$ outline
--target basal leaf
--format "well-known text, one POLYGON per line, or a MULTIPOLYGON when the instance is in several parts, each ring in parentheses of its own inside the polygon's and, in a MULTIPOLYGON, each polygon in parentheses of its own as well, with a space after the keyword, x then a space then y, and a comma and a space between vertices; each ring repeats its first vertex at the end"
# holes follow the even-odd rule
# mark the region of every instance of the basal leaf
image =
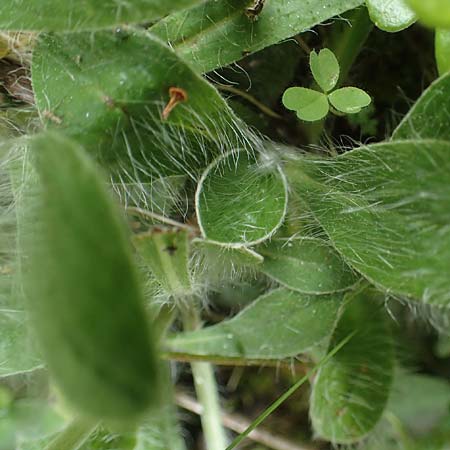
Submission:
POLYGON ((383 31, 392 32, 400 31, 408 27, 415 22, 416 18, 415 14, 407 4, 406 0, 366 0, 367 7, 371 18, 375 25, 383 31))
POLYGON ((115 182, 123 184, 133 183, 137 185, 172 175, 194 175, 225 149, 248 145, 245 135, 245 125, 239 122, 214 88, 199 76, 170 49, 159 40, 148 33, 127 28, 114 31, 84 32, 65 34, 42 34, 34 51, 32 69, 32 77, 37 106, 41 116, 49 128, 61 130, 83 144, 85 148, 113 172, 115 182))
POLYGON ((436 56, 438 68, 440 75, 443 75, 450 71, 450 29, 437 29, 436 32, 436 56))
POLYGON ((420 19, 426 24, 431 27, 450 28, 450 0, 407 0, 412 9, 416 12, 420 19))
POLYGON ((371 102, 371 97, 364 91, 358 88, 354 87, 345 87, 337 90, 329 94, 328 97, 331 104, 339 111, 348 114, 355 114, 360 112, 364 107, 368 106, 371 102))
POLYGON ((248 307, 235 317, 210 327, 197 331, 179 334, 166 342, 167 349, 172 352, 201 356, 213 356, 229 358, 268 359, 279 359, 297 355, 308 350, 324 341, 332 333, 342 301, 342 294, 338 294, 318 296, 310 296, 289 290, 285 288, 280 288, 260 297, 248 307))
POLYGON ((196 196, 197 217, 203 237, 209 240, 236 246, 244 245, 249 246, 266 240, 276 231, 283 222, 287 206, 287 187, 285 177, 279 166, 268 160, 266 155, 253 155, 243 151, 230 153, 220 158, 211 164, 204 173, 198 185, 196 196))
POLYGON ((328 92, 334 88, 339 80, 340 70, 339 63, 336 57, 332 51, 326 48, 317 53, 313 50, 310 54, 310 67, 315 80, 324 92, 328 92))
POLYGON ((287 173, 296 190, 328 234, 335 248, 343 255, 346 262, 386 291, 432 305, 450 307, 450 279, 447 274, 450 263, 450 186, 448 182, 450 174, 450 143, 442 141, 404 141, 372 145, 349 152, 333 160, 325 159, 306 159, 296 162, 295 167, 287 168, 287 173))
POLYGON ((32 30, 37 31, 61 31, 103 28, 122 24, 139 23, 160 18, 173 11, 191 6, 201 0, 136 0, 120 3, 113 0, 104 0, 100 1, 90 0, 83 0, 75 2, 60 0, 35 0, 31 2, 26 0, 3 0, 0 6, 0 29, 16 31, 32 30))
POLYGON ((311 238, 275 239, 257 249, 264 257, 263 263, 258 269, 284 286, 306 294, 325 294, 344 290, 355 284, 358 279, 332 247, 323 240, 311 238))
POLYGON ((274 44, 299 33, 310 29, 316 25, 346 11, 354 8, 362 4, 364 0, 335 0, 331 2, 327 0, 286 0, 281 4, 277 1, 266 1, 263 9, 257 21, 251 20, 246 14, 246 10, 251 2, 247 0, 229 0, 225 2, 219 2, 215 0, 208 0, 203 4, 189 10, 170 15, 152 27, 151 31, 172 45, 180 56, 191 63, 200 72, 208 72, 227 65, 239 60, 244 56, 274 44), (228 45, 222 45, 226 41, 228 45))
POLYGON ((34 138, 32 142, 32 150, 39 179, 39 188, 28 193, 29 207, 22 228, 20 241, 26 298, 36 336, 51 375, 70 404, 79 411, 89 416, 113 420, 133 420, 158 399, 158 384, 155 352, 143 305, 144 301, 123 222, 109 195, 106 185, 82 147, 55 133, 47 133, 34 138))
POLYGON ((329 103, 326 95, 320 92, 310 89, 299 87, 293 87, 286 90, 283 96, 283 104, 287 109, 295 111, 299 119, 306 121, 317 121, 322 119, 329 113, 329 103))
POLYGON ((321 437, 335 443, 347 444, 359 441, 371 431, 380 419, 387 403, 394 369, 394 347, 386 313, 382 301, 374 301, 377 295, 366 290, 350 302, 338 323, 329 348, 331 349, 355 330, 355 335, 347 345, 319 370, 313 385, 310 413, 314 430, 321 437))
POLYGON ((402 121, 394 132, 392 138, 393 140, 408 139, 441 139, 450 141, 450 73, 436 80, 422 95, 402 121))

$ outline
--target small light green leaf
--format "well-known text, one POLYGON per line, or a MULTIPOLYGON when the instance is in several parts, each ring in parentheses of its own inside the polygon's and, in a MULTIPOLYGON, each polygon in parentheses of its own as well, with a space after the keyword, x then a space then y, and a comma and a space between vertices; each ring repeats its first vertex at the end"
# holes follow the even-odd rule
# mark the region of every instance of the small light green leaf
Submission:
POLYGON ((436 57, 439 73, 441 76, 450 71, 450 29, 436 29, 436 57))
POLYGON ((322 119, 329 113, 329 103, 326 95, 317 91, 300 87, 293 87, 286 90, 282 100, 285 107, 290 110, 296 111, 297 115, 301 120, 308 121, 317 121, 322 119))
POLYGON ((364 107, 368 106, 371 102, 371 97, 364 91, 358 88, 354 87, 344 87, 333 92, 328 95, 329 100, 333 107, 339 111, 348 114, 355 114, 360 112, 364 107))
POLYGON ((280 42, 301 32, 309 30, 318 24, 362 4, 365 0, 284 0, 282 5, 277 1, 267 0, 256 24, 246 16, 245 11, 251 2, 247 0, 229 0, 225 1, 207 0, 199 6, 173 14, 160 21, 151 28, 152 32, 171 45, 183 59, 187 61, 199 72, 208 72, 240 60, 244 56, 280 42), (229 45, 222 45, 226 41, 229 45))
POLYGON ((416 12, 422 22, 431 27, 450 28, 450 0, 407 0, 412 9, 416 12))
POLYGON ((359 441, 371 431, 380 419, 387 403, 394 370, 394 347, 387 316, 382 301, 385 296, 366 290, 351 301, 338 323, 329 347, 331 349, 343 339, 356 330, 356 334, 344 348, 319 370, 313 386, 310 413, 314 430, 319 436, 336 444, 348 444, 359 441))
POLYGON ((200 0, 134 0, 130 2, 119 3, 113 0, 86 0, 73 2, 62 0, 35 0, 31 2, 26 0, 2 0, 0 7, 0 29, 6 30, 23 31, 27 30, 38 31, 62 31, 110 27, 114 25, 144 22, 162 17, 173 11, 191 6, 200 0))
POLYGON ((334 246, 347 263, 374 283, 388 292, 435 306, 450 307, 450 279, 447 274, 450 263, 450 186, 448 182, 450 175, 450 143, 443 141, 402 141, 368 146, 348 152, 334 159, 304 159, 295 162, 295 167, 285 167, 290 181, 329 236, 334 246))
POLYGON ((310 67, 315 80, 324 92, 328 92, 334 88, 339 80, 340 70, 339 63, 336 57, 332 51, 326 48, 321 50, 318 55, 314 50, 310 54, 310 67))
POLYGON ((196 195, 197 217, 202 234, 206 239, 235 246, 250 246, 268 239, 281 225, 284 219, 287 206, 287 184, 283 173, 278 165, 274 164, 267 155, 252 155, 244 151, 230 153, 219 158, 208 167, 199 182, 196 195))
POLYGON ((167 349, 172 352, 203 356, 215 356, 229 358, 268 359, 279 359, 297 355, 308 350, 324 341, 331 334, 335 324, 342 301, 342 294, 338 294, 318 296, 310 296, 289 290, 285 288, 280 288, 260 297, 234 318, 224 321, 217 325, 192 332, 179 334, 166 342, 167 349))
POLYGON ((184 296, 191 294, 192 290, 188 266, 189 248, 188 231, 179 229, 167 229, 156 227, 149 232, 136 235, 133 238, 134 245, 145 264, 153 273, 166 292, 177 297, 184 296))
POLYGON ((51 375, 70 405, 84 414, 105 419, 131 421, 157 401, 159 393, 156 354, 143 305, 144 300, 124 223, 110 196, 104 181, 97 173, 95 166, 81 147, 70 140, 55 133, 47 133, 33 138, 32 149, 39 178, 39 188, 28 193, 30 207, 23 222, 20 242, 26 298, 36 336, 51 375))
POLYGON ((294 290, 308 294, 325 294, 344 290, 355 284, 358 278, 344 262, 332 247, 321 239, 309 238, 275 239, 257 249, 264 257, 263 265, 258 269, 284 286, 294 290))
POLYGON ((414 23, 416 19, 416 15, 407 4, 405 0, 366 0, 367 6, 371 19, 377 27, 384 31, 391 32, 395 32, 400 31, 408 27, 414 23))
POLYGON ((449 120, 450 110, 450 72, 433 82, 427 90, 422 95, 403 119, 393 134, 392 140, 409 139, 441 139, 450 141, 450 124, 449 120))

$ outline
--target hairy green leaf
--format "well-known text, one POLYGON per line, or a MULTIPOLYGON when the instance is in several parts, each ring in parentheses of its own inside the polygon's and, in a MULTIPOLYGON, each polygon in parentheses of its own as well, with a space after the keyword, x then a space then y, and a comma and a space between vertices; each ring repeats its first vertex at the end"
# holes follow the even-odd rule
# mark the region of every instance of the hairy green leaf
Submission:
POLYGON ((415 22, 416 18, 415 14, 407 4, 405 0, 366 0, 367 7, 371 18, 375 25, 383 31, 392 32, 400 31, 408 27, 415 22))
POLYGON ((280 288, 263 295, 232 319, 224 321, 219 324, 197 331, 179 334, 166 342, 167 349, 172 352, 179 353, 230 358, 265 359, 279 359, 298 355, 321 343, 332 333, 342 301, 342 295, 338 294, 318 296, 310 296, 289 290, 285 288, 280 288))
POLYGON ((354 87, 345 87, 337 90, 329 94, 328 98, 333 107, 339 111, 348 114, 355 114, 360 112, 364 107, 368 106, 371 102, 371 97, 364 91, 358 88, 354 87))
POLYGON ((450 186, 447 181, 450 175, 450 143, 442 141, 404 141, 373 145, 351 151, 335 159, 305 159, 298 161, 287 172, 298 193, 324 228, 337 250, 343 255, 346 262, 373 282, 387 291, 432 305, 450 307, 450 280, 447 273, 450 262, 450 186))
POLYGON ((450 71, 450 29, 437 29, 436 32, 436 57, 439 73, 441 75, 443 75, 450 71))
POLYGON ((36 335, 50 372, 62 392, 73 407, 90 416, 114 420, 133 419, 155 402, 158 397, 156 358, 143 305, 143 298, 123 221, 113 203, 102 178, 97 175, 95 167, 82 148, 66 138, 52 132, 33 138, 32 147, 40 182, 38 191, 28 192, 30 209, 27 213, 28 222, 24 223, 20 243, 24 255, 22 259, 27 301, 36 335))
POLYGON ((450 28, 450 0, 407 0, 412 9, 416 12, 420 19, 426 24, 432 27, 450 28))
POLYGON ((402 121, 394 132, 392 138, 393 140, 408 139, 441 139, 450 141, 450 123, 449 119, 450 111, 450 73, 434 81, 431 85, 422 95, 402 121))
POLYGON ((294 290, 308 294, 325 294, 344 290, 355 284, 358 279, 331 246, 321 239, 309 238, 288 238, 286 239, 274 239, 269 243, 256 249, 265 257, 262 266, 258 269, 284 286, 294 290))
POLYGON ((290 110, 296 111, 298 118, 305 121, 315 121, 323 119, 329 113, 329 103, 326 95, 320 92, 310 89, 299 87, 291 87, 284 92, 282 101, 285 107, 290 110))
POLYGON ((33 55, 32 77, 37 107, 48 127, 60 129, 80 142, 105 165, 115 173, 115 181, 124 185, 131 183, 138 186, 153 179, 173 175, 194 175, 225 149, 248 146, 245 136, 245 126, 239 122, 214 88, 199 76, 170 49, 159 40, 148 33, 130 29, 121 29, 115 31, 85 32, 65 34, 45 34, 40 37, 33 55), (176 95, 184 96, 185 101, 177 104, 170 112, 166 108, 171 99, 182 99, 176 95), (170 94, 172 88, 178 88, 178 93, 170 94))
POLYGON ((172 45, 180 56, 191 63, 200 72, 208 72, 240 60, 244 56, 284 40, 348 10, 352 9, 362 4, 363 0, 290 0, 285 0, 282 4, 278 1, 267 1, 257 21, 252 20, 245 14, 250 2, 246 0, 230 0, 224 1, 208 0, 203 4, 189 10, 170 15, 152 27, 151 31, 172 45))
POLYGON ((209 240, 237 246, 244 245, 249 246, 266 240, 276 231, 283 222, 287 206, 287 187, 285 178, 281 168, 273 163, 266 154, 253 155, 244 151, 230 153, 218 159, 207 168, 199 182, 196 195, 197 216, 202 235, 209 240))
POLYGON ((349 444, 360 440, 373 429, 381 417, 387 403, 394 369, 394 348, 386 314, 381 301, 374 301, 377 295, 366 290, 350 302, 338 323, 329 348, 331 349, 344 338, 356 330, 356 334, 345 347, 320 369, 314 382, 313 387, 310 412, 314 429, 319 436, 335 443, 349 444))
POLYGON ((313 50, 310 54, 310 67, 315 80, 324 92, 328 92, 334 88, 339 80, 340 70, 339 63, 336 57, 332 51, 326 48, 317 53, 313 50))
POLYGON ((200 2, 200 0, 135 0, 121 3, 113 0, 83 0, 74 2, 62 0, 35 0, 31 2, 26 0, 2 0, 0 7, 0 29, 18 31, 30 30, 37 31, 61 31, 102 28, 123 24, 143 22, 160 18, 175 10, 188 7, 200 2))

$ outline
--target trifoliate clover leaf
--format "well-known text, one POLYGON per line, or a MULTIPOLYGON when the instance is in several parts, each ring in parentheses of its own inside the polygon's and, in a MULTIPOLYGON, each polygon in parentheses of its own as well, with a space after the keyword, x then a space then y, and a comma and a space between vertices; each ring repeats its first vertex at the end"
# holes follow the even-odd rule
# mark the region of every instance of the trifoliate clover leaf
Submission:
POLYGON ((326 95, 320 92, 313 90, 300 87, 293 87, 286 90, 282 99, 284 106, 288 109, 296 112, 298 117, 302 120, 310 122, 320 120, 328 114, 329 110, 329 103, 326 95))
POLYGON ((360 112, 364 107, 368 106, 371 102, 371 97, 364 91, 358 88, 354 87, 347 87, 336 90, 327 96, 332 106, 337 110, 344 113, 349 114, 354 114, 360 112))
POLYGON ((340 67, 337 58, 331 50, 326 48, 317 53, 313 50, 310 54, 310 67, 315 80, 325 93, 331 91, 336 85, 338 81, 340 73, 340 67))

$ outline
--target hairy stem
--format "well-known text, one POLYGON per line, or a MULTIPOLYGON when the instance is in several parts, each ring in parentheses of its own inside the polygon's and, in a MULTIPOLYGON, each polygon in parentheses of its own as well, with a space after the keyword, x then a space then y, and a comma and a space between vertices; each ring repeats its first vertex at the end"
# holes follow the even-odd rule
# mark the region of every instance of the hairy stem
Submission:
MULTIPOLYGON (((222 425, 221 412, 218 390, 212 364, 205 362, 191 362, 191 366, 197 397, 202 407, 201 418, 202 426, 207 450, 224 450, 227 445, 227 441, 224 429, 222 425)), ((184 327, 186 331, 192 331, 200 328, 201 322, 197 308, 192 303, 187 310, 183 310, 182 313, 184 327)))

